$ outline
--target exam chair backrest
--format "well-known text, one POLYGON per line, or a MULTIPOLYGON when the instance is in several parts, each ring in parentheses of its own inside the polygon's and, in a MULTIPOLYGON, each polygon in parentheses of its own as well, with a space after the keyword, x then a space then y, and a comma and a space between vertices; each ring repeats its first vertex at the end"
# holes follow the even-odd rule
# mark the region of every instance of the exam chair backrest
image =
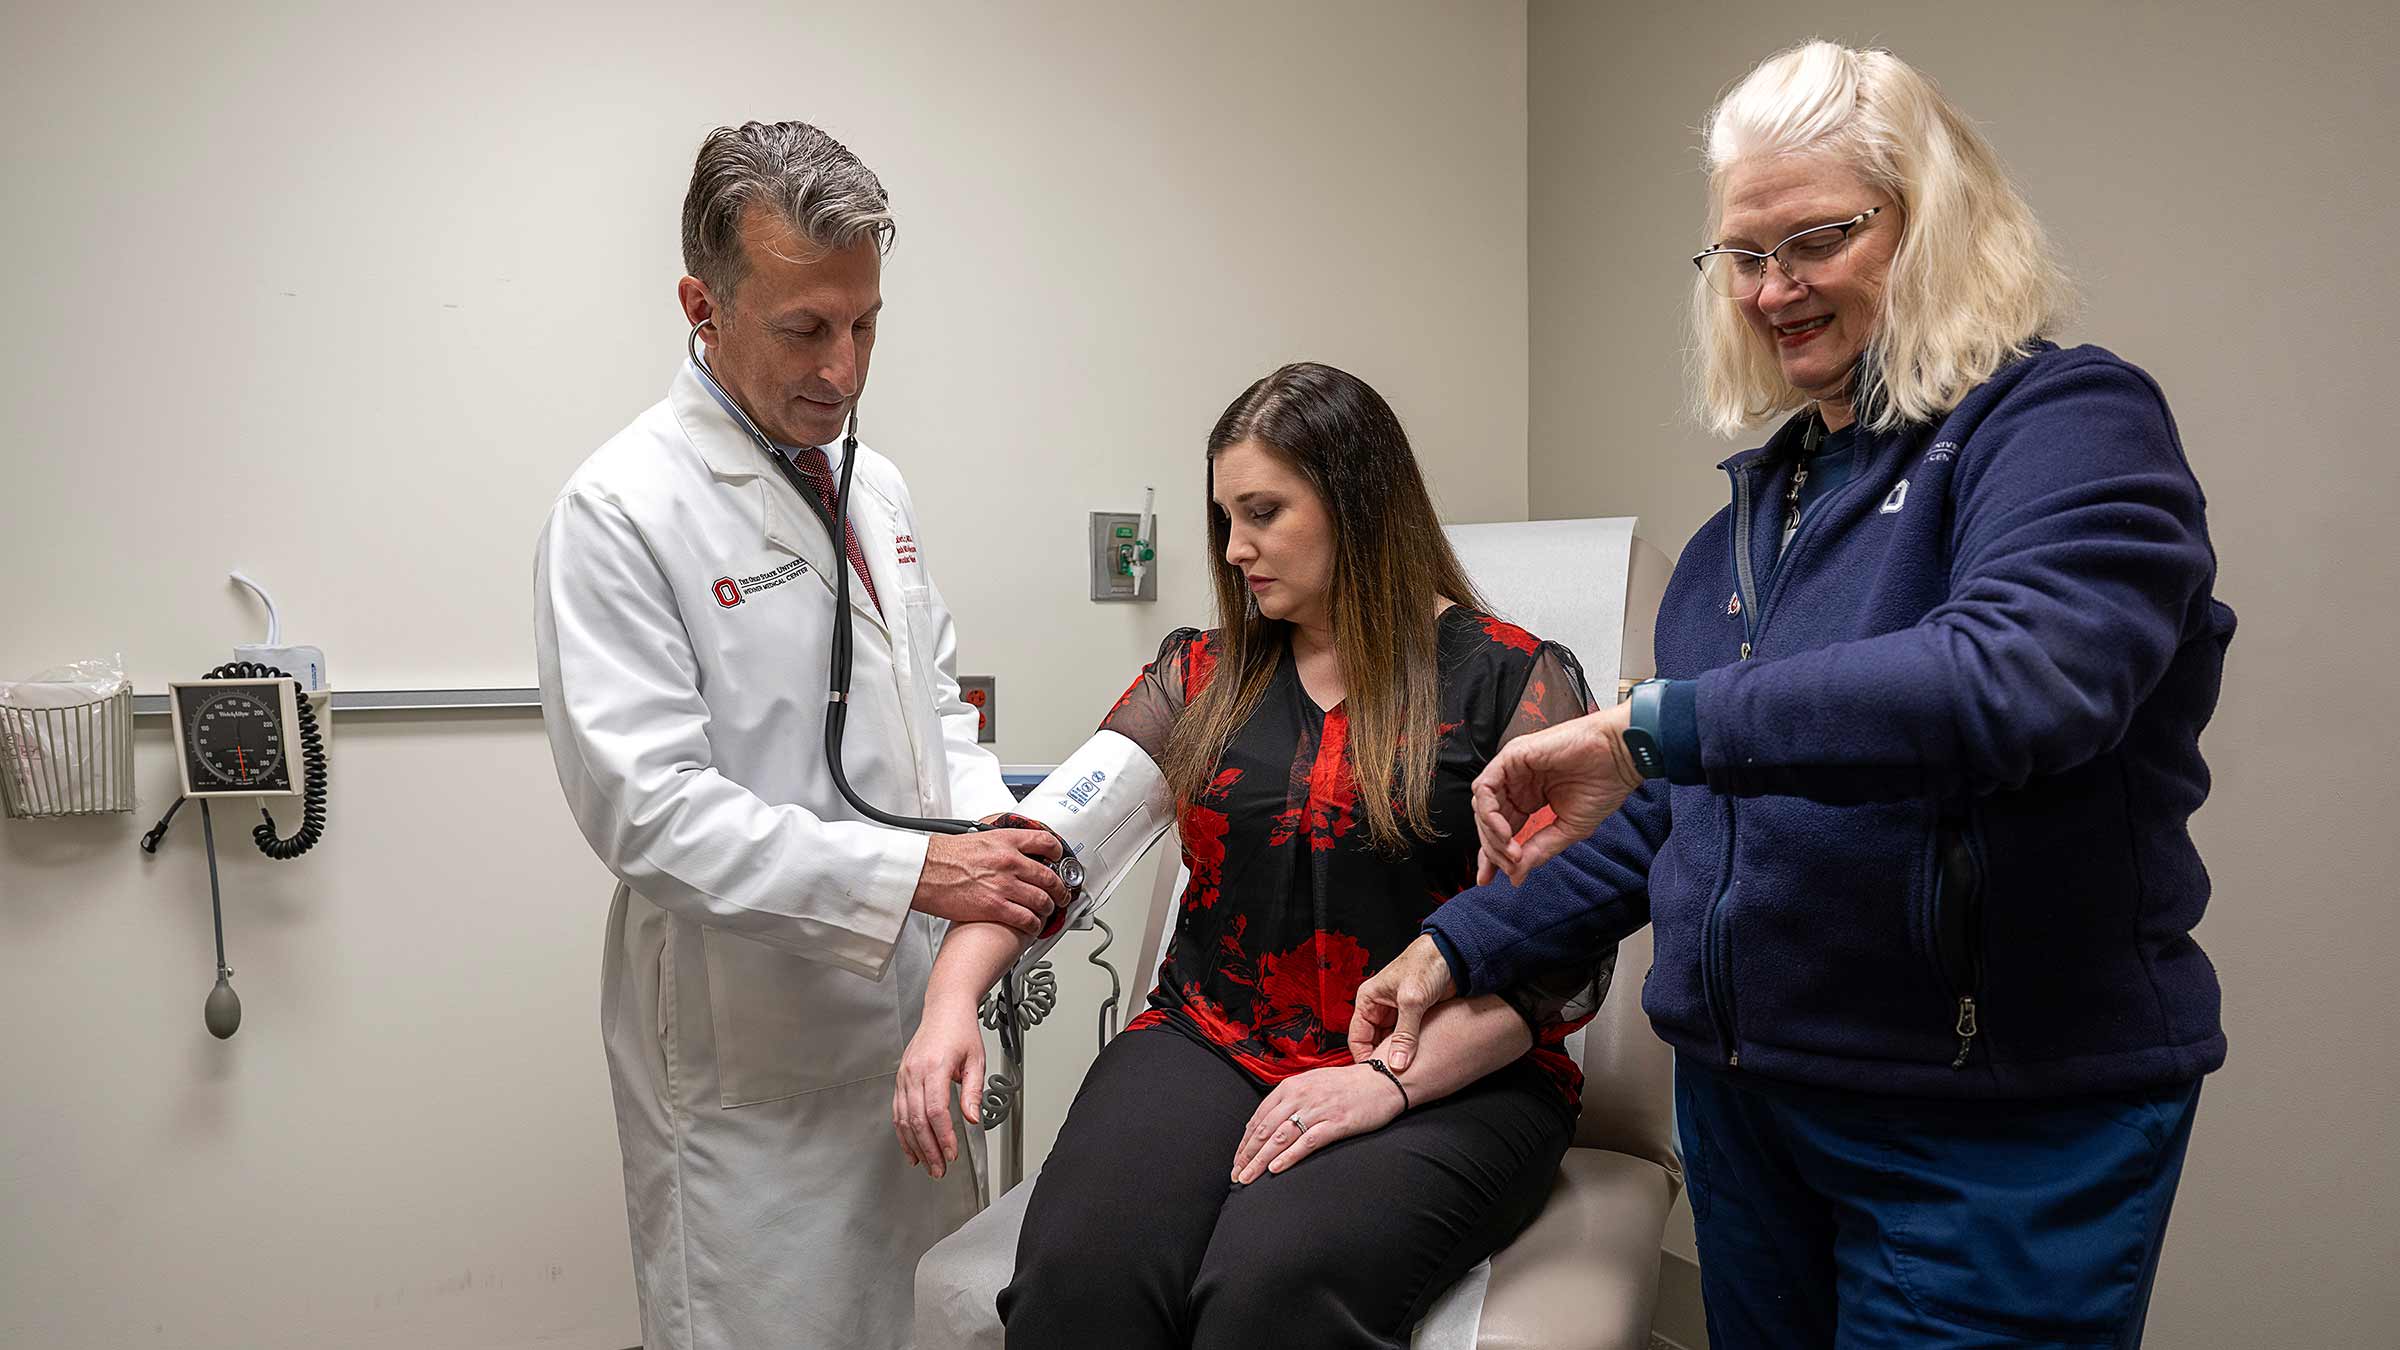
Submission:
POLYGON ((1652 959, 1651 933, 1645 928, 1620 942, 1614 981, 1596 1016, 1583 1028, 1581 1063, 1585 1075, 1581 1112, 1573 1142, 1575 1147, 1605 1149, 1654 1162, 1679 1179, 1681 1167, 1672 1111, 1672 1053, 1653 1030, 1641 1007, 1642 985, 1652 959))

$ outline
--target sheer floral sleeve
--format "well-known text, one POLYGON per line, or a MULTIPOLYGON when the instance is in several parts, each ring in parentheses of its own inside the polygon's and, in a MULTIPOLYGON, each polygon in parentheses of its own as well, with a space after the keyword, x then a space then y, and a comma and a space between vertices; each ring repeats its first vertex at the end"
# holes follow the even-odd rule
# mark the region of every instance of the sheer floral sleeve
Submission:
POLYGON ((1514 710, 1500 737, 1503 745, 1517 737, 1583 716, 1597 709, 1581 666, 1570 650, 1555 642, 1540 643, 1514 710))
MULTIPOLYGON (((1576 964, 1542 971, 1502 994, 1531 1026, 1537 1044, 1554 1046, 1593 1017, 1611 985, 1616 957, 1614 943, 1576 964)), ((1565 722, 1597 710, 1583 672, 1572 652, 1560 644, 1544 642, 1538 650, 1515 709, 1502 736, 1502 743, 1565 722)))
POLYGON ((1195 628, 1182 628, 1165 638, 1157 655, 1121 697, 1099 728, 1127 736, 1155 760, 1163 762, 1169 737, 1189 698, 1199 691, 1213 667, 1213 648, 1206 634, 1195 628))

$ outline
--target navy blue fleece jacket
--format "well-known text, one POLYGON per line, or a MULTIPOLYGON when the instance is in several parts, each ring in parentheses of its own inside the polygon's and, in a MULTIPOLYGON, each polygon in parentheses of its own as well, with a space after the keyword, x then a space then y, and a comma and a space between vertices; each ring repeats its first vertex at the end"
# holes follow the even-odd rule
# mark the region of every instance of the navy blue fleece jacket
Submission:
POLYGON ((2234 615, 2217 600, 2203 501, 2156 383, 2107 350, 2042 346, 1992 377, 1938 424, 1860 435, 1855 475, 1810 507, 1779 563, 1780 508, 1806 418, 1793 419, 1766 446, 1726 461, 1734 498, 1684 548, 1656 623, 1660 674, 1683 681, 1667 714, 1698 735, 1671 758, 1678 782, 1651 781, 1593 834, 1512 888, 1504 880, 1454 897, 1428 921, 1467 994, 1491 991, 1652 923, 1656 955, 1643 1002, 1661 1036, 1681 1050, 1773 1079, 1889 1094, 2031 1098, 2185 1082, 2219 1066, 2225 1053, 2215 972, 2190 935, 2210 897, 2208 877, 2186 828, 2210 781, 2197 742, 2215 704, 2234 615))

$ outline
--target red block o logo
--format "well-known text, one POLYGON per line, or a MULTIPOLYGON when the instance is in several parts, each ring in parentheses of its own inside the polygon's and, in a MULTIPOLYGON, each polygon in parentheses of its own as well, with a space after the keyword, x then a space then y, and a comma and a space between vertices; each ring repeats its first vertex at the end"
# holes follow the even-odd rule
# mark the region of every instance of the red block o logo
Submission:
POLYGON ((713 585, 714 596, 721 607, 731 608, 744 602, 744 598, 736 582, 729 576, 717 580, 713 585))

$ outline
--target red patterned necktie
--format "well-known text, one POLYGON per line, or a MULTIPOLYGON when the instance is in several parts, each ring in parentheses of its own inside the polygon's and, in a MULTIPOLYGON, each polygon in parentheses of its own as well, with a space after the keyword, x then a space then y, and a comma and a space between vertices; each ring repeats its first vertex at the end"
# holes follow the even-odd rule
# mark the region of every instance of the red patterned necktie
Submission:
MULTIPOLYGON (((825 451, 817 446, 799 449, 792 457, 794 464, 815 491, 828 519, 835 518, 838 502, 838 492, 825 451)), ((878 614, 882 613, 880 602, 856 533, 845 518, 842 522, 844 552, 878 614)))

